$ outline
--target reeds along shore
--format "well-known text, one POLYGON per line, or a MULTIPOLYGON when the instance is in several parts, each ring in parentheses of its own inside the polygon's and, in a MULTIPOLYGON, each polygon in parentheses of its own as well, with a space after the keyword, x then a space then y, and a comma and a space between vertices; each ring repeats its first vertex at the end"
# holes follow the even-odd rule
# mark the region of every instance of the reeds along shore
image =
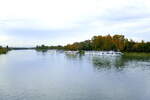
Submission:
POLYGON ((5 54, 10 50, 7 48, 0 47, 0 54, 5 54))

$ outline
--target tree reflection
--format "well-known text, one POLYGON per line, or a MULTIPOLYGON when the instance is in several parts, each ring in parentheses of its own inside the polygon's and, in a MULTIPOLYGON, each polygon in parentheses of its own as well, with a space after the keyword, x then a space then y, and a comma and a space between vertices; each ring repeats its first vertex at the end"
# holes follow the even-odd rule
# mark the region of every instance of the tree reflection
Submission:
POLYGON ((43 54, 41 55, 46 55, 48 51, 47 49, 36 49, 36 52, 41 53, 43 54))
POLYGON ((123 63, 121 57, 117 57, 105 56, 99 56, 97 57, 93 57, 92 60, 93 63, 95 68, 98 70, 103 69, 101 68, 106 69, 112 69, 110 68, 122 69, 124 65, 124 61, 123 63))
POLYGON ((120 71, 127 67, 127 68, 131 67, 129 68, 134 67, 141 67, 150 66, 150 56, 144 56, 144 54, 140 55, 126 54, 125 55, 112 57, 113 56, 102 56, 92 57, 92 62, 94 66, 94 68, 98 69, 96 70, 105 69, 117 69, 115 70, 120 71), (128 66, 130 65, 132 64, 132 66, 128 66))
POLYGON ((69 59, 83 59, 81 58, 85 55, 83 54, 67 54, 66 52, 65 56, 69 59))

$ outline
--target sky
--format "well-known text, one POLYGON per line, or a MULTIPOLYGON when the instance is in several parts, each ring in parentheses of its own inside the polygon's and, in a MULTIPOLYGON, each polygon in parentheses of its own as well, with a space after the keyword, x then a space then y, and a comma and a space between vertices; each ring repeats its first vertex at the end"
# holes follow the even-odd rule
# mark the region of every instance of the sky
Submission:
POLYGON ((104 35, 111 34, 109 35, 120 34, 125 35, 125 37, 138 41, 144 40, 145 41, 150 41, 150 0, 0 0, 0 45, 4 46, 8 45, 12 47, 29 47, 43 44, 48 45, 65 45, 69 43, 77 42, 86 40, 91 38, 95 35, 104 35))

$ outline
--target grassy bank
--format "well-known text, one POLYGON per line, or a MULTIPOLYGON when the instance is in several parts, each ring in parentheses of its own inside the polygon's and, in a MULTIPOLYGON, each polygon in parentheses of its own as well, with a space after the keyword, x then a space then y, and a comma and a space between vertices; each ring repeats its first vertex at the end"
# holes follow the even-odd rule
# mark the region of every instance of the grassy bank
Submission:
POLYGON ((150 59, 150 53, 144 53, 136 52, 132 52, 128 53, 130 52, 125 52, 123 56, 124 58, 135 59, 150 59))
POLYGON ((7 48, 0 48, 0 54, 5 54, 9 51, 8 50, 7 48))

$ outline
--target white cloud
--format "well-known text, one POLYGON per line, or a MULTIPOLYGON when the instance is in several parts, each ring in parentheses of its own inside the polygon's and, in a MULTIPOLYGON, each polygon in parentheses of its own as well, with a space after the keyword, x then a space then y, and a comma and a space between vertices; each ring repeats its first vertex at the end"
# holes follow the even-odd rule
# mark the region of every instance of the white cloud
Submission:
POLYGON ((133 39, 139 40, 143 39, 147 41, 150 40, 147 38, 150 31, 149 28, 150 24, 148 23, 150 19, 150 0, 0 0, 0 42, 5 42, 5 44, 16 46, 25 45, 25 46, 30 45, 42 44, 43 43, 52 45, 53 44, 66 44, 71 42, 85 40, 83 39, 88 39, 94 35, 112 34, 117 34, 121 33, 125 35, 130 38, 135 38, 133 39))
POLYGON ((13 19, 27 19, 36 20, 45 27, 56 28, 60 28, 66 26, 70 26, 67 24, 70 24, 75 21, 83 17, 88 16, 94 12, 96 8, 95 5, 96 5, 94 1, 93 3, 94 0, 1 0, 0 5, 0 7, 1 19, 5 20, 13 19))

